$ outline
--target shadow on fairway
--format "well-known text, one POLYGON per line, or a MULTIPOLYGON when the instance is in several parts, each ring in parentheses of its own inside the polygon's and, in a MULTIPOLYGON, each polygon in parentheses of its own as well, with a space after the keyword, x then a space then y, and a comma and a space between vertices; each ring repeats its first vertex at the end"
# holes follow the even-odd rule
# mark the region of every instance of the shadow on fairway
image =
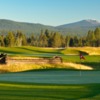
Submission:
POLYGON ((95 70, 100 70, 100 62, 85 62, 81 64, 85 65, 90 66, 95 70))

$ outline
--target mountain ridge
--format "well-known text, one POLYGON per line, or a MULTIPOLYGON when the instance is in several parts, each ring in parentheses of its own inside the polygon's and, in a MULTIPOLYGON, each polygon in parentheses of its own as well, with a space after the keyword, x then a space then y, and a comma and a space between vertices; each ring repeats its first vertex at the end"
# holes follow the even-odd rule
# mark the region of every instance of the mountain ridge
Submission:
POLYGON ((71 23, 61 25, 57 26, 44 25, 40 23, 36 23, 22 22, 15 21, 6 19, 0 19, 0 29, 1 33, 3 31, 13 31, 20 30, 24 32, 26 34, 30 34, 32 33, 39 34, 41 30, 45 30, 47 29, 54 32, 57 31, 61 33, 67 35, 65 34, 70 35, 87 35, 85 34, 89 31, 87 30, 93 30, 97 27, 100 27, 100 22, 96 20, 89 19, 87 20, 83 20, 71 23))
POLYGON ((98 25, 100 25, 100 22, 96 20, 89 19, 87 20, 83 20, 75 22, 70 23, 57 26, 57 27, 64 26, 65 27, 66 26, 73 25, 71 24, 76 25, 78 24, 79 26, 84 26, 82 25, 86 26, 86 24, 89 24, 90 26, 95 25, 93 26, 98 25), (80 24, 81 25, 79 25, 79 24, 80 24))

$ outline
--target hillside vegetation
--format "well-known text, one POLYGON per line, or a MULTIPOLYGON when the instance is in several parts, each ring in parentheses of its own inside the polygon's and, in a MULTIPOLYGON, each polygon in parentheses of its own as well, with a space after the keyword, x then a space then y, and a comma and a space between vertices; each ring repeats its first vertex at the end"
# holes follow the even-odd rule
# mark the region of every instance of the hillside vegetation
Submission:
POLYGON ((47 29, 51 31, 58 31, 64 34, 70 35, 74 34, 72 35, 77 35, 82 36, 86 35, 86 34, 90 29, 93 30, 96 28, 94 27, 100 27, 100 23, 98 21, 94 20, 83 20, 76 22, 67 24, 61 25, 55 27, 53 26, 45 25, 37 23, 31 23, 23 22, 11 21, 13 20, 0 19, 0 28, 1 34, 2 32, 6 34, 7 31, 13 31, 20 30, 26 34, 28 34, 26 33, 30 34, 34 32, 36 34, 40 33, 41 30, 43 30, 47 29))

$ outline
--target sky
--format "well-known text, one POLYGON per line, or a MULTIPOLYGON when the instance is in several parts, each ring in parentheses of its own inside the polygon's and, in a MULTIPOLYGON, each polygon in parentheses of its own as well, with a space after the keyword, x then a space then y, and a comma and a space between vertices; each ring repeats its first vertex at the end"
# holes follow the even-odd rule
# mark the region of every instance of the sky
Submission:
POLYGON ((70 23, 75 22, 86 19, 94 19, 100 21, 100 12, 99 14, 100 6, 100 0, 0 0, 0 19, 7 19, 22 22, 36 23, 40 23, 46 25, 58 26, 59 25, 66 24, 70 23))

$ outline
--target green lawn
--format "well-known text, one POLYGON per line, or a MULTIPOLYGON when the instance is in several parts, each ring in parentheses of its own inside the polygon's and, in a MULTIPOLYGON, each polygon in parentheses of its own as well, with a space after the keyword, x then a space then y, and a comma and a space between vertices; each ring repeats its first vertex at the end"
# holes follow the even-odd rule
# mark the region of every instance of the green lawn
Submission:
POLYGON ((0 47, 0 52, 3 53, 1 52, 6 53, 10 56, 25 56, 38 57, 51 57, 55 55, 61 55, 60 50, 58 49, 49 49, 36 47, 28 46, 25 46, 21 47, 0 47))
POLYGON ((94 84, 78 85, 58 85, 54 84, 56 85, 39 84, 33 84, 17 83, 0 83, 0 100, 100 100, 100 84, 94 84))
MULTIPOLYGON (((15 84, 13 80, 13 82, 0 82, 0 100, 100 100, 100 84, 90 84, 66 85, 48 84, 44 84, 26 83, 21 83, 15 82, 15 84)), ((10 56, 20 56, 24 57, 28 56, 35 57, 52 57, 56 55, 61 56, 65 62, 70 62, 81 63, 85 65, 91 66, 95 69, 98 70, 100 70, 100 55, 89 55, 87 54, 92 53, 92 50, 89 48, 85 48, 84 50, 81 48, 75 49, 77 48, 63 49, 53 49, 33 47, 28 46, 26 47, 0 47, 0 51, 2 54, 2 52, 6 53, 10 56), (79 52, 83 52, 81 53, 85 54, 85 60, 81 60, 80 62, 79 56, 79 52)), ((4 80, 6 76, 8 81, 12 78, 18 80, 19 78, 16 73, 13 73, 17 75, 12 75, 12 77, 9 77, 9 75, 4 76, 4 80)), ((37 80, 37 77, 33 76, 29 77, 30 74, 25 74, 24 80, 29 80, 29 78, 32 79, 37 80)), ((87 78, 89 81, 88 77, 90 77, 92 78, 92 76, 89 76, 87 77, 82 79, 83 78, 79 76, 78 81, 79 79, 84 81, 87 78)), ((61 73, 62 77, 60 78, 65 78, 67 77, 62 75, 65 73, 61 73)), ((96 48, 96 51, 98 54, 100 53, 99 49, 97 50, 96 48)), ((46 75, 44 76, 48 78, 46 79, 50 79, 50 77, 46 75)), ((57 76, 59 80, 60 79, 59 76, 58 77, 56 73, 56 78, 57 76)), ((53 75, 53 73, 48 73, 48 74, 53 75)), ((66 76, 71 78, 73 76, 66 76)), ((94 81, 96 78, 96 76, 94 76, 94 81)), ((2 75, 4 74, 1 74, 1 78, 3 78, 2 75)), ((74 80, 75 78, 77 76, 74 76, 74 80)), ((38 78, 40 80, 41 80, 39 76, 38 78)), ((43 73, 41 76, 44 75, 43 73)), ((93 49, 94 51, 95 49, 95 48, 93 49)), ((17 74, 20 75, 20 73, 17 74)), ((23 78, 22 76, 22 78, 21 81, 23 78)), ((47 71, 45 72, 47 73, 47 71)), ((68 75, 68 72, 67 73, 68 75)), ((23 77, 23 74, 22 75, 23 77)))
POLYGON ((58 55, 56 56, 60 56, 62 57, 64 62, 70 62, 77 63, 81 63, 85 65, 91 66, 92 67, 96 70, 100 70, 100 55, 88 55, 90 51, 90 54, 92 50, 100 54, 100 48, 88 48, 90 47, 86 48, 87 47, 81 48, 67 48, 63 49, 47 48, 36 47, 28 46, 24 46, 22 47, 0 47, 0 52, 6 53, 9 55, 7 56, 13 57, 11 56, 18 57, 16 56, 21 57, 40 57, 38 58, 42 57, 45 58, 45 57, 49 58, 53 58, 51 57, 58 55), (85 60, 80 60, 79 53, 82 52, 85 58, 85 60))
MULTIPOLYGON (((100 62, 100 55, 93 55, 95 56, 91 55, 88 55, 89 50, 93 48, 87 48, 89 49, 83 48, 84 49, 80 48, 67 48, 63 49, 47 48, 34 47, 30 46, 24 46, 22 47, 0 47, 0 52, 6 53, 10 56, 24 56, 39 57, 52 57, 56 55, 60 56, 62 57, 64 61, 71 62, 80 62, 79 55, 80 52, 82 52, 86 59, 86 60, 83 61, 87 62, 100 62)), ((94 50, 99 53, 100 53, 99 49, 100 49, 100 48, 96 48, 98 49, 94 50)))
POLYGON ((79 55, 64 55, 66 56, 62 56, 64 60, 64 61, 69 62, 81 62, 79 63, 88 62, 100 62, 100 55, 85 55, 84 58, 85 56, 85 60, 82 59, 81 61, 79 55))

